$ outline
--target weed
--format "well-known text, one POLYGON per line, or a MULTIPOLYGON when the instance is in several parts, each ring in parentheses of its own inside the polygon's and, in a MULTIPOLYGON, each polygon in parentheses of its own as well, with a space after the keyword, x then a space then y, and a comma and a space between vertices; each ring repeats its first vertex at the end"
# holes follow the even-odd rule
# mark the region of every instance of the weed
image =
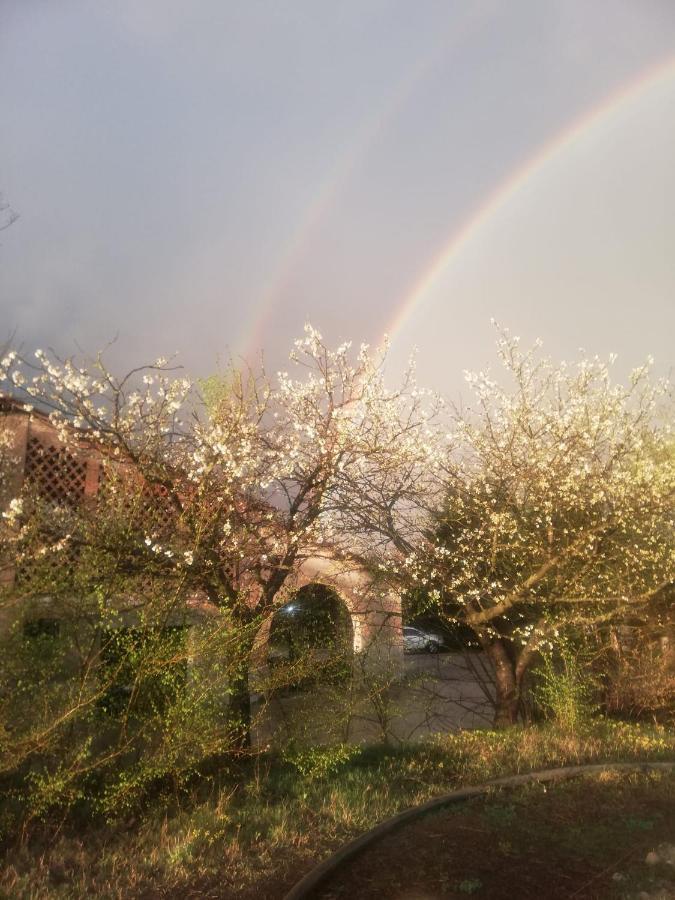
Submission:
POLYGON ((458 883, 457 888, 460 893, 471 895, 479 891, 483 885, 481 880, 476 878, 467 878, 458 883))
MULTIPOLYGON (((220 897, 278 897, 280 883, 289 886, 319 859, 363 831, 395 813, 466 784, 540 768, 608 759, 639 760, 667 759, 675 756, 675 734, 661 727, 594 720, 571 736, 554 726, 513 729, 507 732, 475 731, 441 735, 431 742, 397 747, 347 745, 281 754, 265 754, 256 760, 222 769, 176 797, 159 796, 133 823, 106 824, 83 820, 38 824, 21 840, 6 841, 0 864, 0 897, 67 897, 176 896, 217 891, 220 897)), ((499 834, 501 852, 510 853, 516 801, 500 802, 495 795, 488 800, 496 826, 507 825, 508 835, 499 834)), ((624 826, 638 836, 654 816, 646 809, 624 826)), ((532 798, 544 789, 532 787, 532 798)))

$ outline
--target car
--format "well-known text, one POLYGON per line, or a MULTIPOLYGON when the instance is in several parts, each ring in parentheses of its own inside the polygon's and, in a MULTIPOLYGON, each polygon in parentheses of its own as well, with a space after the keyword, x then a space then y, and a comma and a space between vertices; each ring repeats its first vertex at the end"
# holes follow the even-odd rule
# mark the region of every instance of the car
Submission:
POLYGON ((403 646, 404 652, 423 652, 436 653, 443 647, 444 641, 441 635, 418 628, 410 626, 403 626, 403 646))

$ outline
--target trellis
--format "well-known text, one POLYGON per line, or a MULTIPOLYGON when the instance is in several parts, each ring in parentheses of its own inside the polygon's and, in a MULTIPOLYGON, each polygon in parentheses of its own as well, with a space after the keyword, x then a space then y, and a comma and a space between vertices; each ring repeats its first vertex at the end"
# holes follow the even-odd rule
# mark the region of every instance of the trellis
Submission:
MULTIPOLYGON (((86 455, 74 453, 62 446, 48 442, 48 434, 43 438, 29 434, 26 444, 24 471, 24 482, 38 501, 54 508, 74 509, 83 502, 86 494, 88 469, 86 455)), ((57 579, 64 564, 63 553, 55 555, 47 553, 43 557, 21 561, 16 570, 16 581, 27 589, 39 576, 43 586, 50 577, 57 579)), ((67 546, 66 557, 71 564, 76 563, 77 551, 73 546, 67 546)))
MULTIPOLYGON (((176 513, 166 487, 160 484, 148 484, 129 466, 102 460, 94 452, 83 449, 73 449, 54 442, 51 430, 41 429, 37 434, 28 432, 25 448, 24 482, 36 500, 55 509, 74 510, 87 499, 104 506, 116 504, 120 516, 131 526, 156 537, 164 536, 175 527, 176 513)), ((44 580, 45 565, 53 567, 55 578, 63 564, 63 554, 50 560, 49 556, 39 560, 18 564, 16 572, 17 580, 27 587, 34 581, 39 569, 44 580)), ((77 551, 70 549, 68 554, 74 564, 77 551)))
POLYGON ((163 485, 149 483, 128 467, 107 462, 100 467, 98 493, 100 502, 111 505, 116 503, 121 517, 134 527, 143 528, 145 532, 163 536, 176 527, 176 511, 171 501, 168 489, 163 485))
POLYGON ((87 458, 76 456, 65 448, 46 444, 37 437, 32 436, 27 440, 24 474, 25 482, 31 486, 42 501, 58 506, 76 507, 85 496, 87 474, 87 458))

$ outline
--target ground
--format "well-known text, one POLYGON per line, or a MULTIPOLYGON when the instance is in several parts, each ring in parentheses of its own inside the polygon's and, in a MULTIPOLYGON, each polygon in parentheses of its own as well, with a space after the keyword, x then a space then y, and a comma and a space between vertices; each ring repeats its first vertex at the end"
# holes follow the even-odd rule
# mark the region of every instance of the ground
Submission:
MULTIPOLYGON (((0 834, 0 898, 122 900, 128 898, 191 898, 227 900, 280 900, 305 873, 346 843, 394 814, 466 785, 479 785, 490 779, 545 768, 613 760, 638 761, 675 760, 675 731, 662 727, 596 719, 574 733, 556 726, 511 729, 501 732, 473 730, 440 734, 430 740, 402 745, 291 747, 203 773, 181 792, 170 786, 118 820, 107 822, 78 815, 65 816, 62 810, 0 834)), ((463 884, 462 897, 489 878, 478 865, 511 866, 515 878, 532 868, 546 876, 549 849, 542 836, 554 820, 543 803, 549 795, 533 791, 521 800, 531 802, 536 819, 512 814, 510 803, 518 814, 521 801, 492 798, 492 819, 480 822, 480 813, 466 806, 463 813, 475 817, 452 820, 465 826, 439 853, 438 844, 428 847, 434 864, 461 847, 469 867, 462 876, 451 872, 447 888, 463 884), (528 855, 529 839, 518 830, 527 822, 542 823, 534 836, 540 843, 536 854, 528 855), (499 835, 497 843, 476 844, 488 838, 466 829, 474 827, 499 835)), ((664 840, 661 829, 675 809, 672 782, 663 782, 656 797, 628 814, 614 803, 614 784, 604 784, 602 794, 578 807, 560 811, 570 819, 565 852, 553 849, 550 860, 583 857, 591 878, 601 862, 579 847, 592 848, 597 838, 598 813, 606 810, 605 824, 625 820, 628 824, 616 834, 631 852, 638 847, 634 865, 643 872, 641 857, 664 840)), ((406 867, 418 854, 404 848, 395 861, 406 867)), ((617 871, 630 875, 629 859, 617 871)), ((7 822, 0 803, 0 829, 7 822)), ((408 875, 396 890, 411 886, 408 875)), ((433 835, 442 821, 430 822, 433 835)))
POLYGON ((263 746, 276 734, 277 743, 293 738, 308 743, 321 743, 327 740, 374 741, 382 739, 384 731, 389 739, 406 741, 428 738, 431 734, 455 731, 459 729, 485 728, 491 724, 494 713, 488 698, 472 671, 473 666, 482 667, 482 655, 451 652, 438 654, 418 653, 404 655, 403 675, 393 680, 390 688, 383 694, 376 693, 376 698, 355 699, 347 710, 348 698, 344 686, 314 686, 311 691, 286 692, 273 698, 264 707, 261 694, 255 697, 259 720, 254 742, 263 746))
POLYGON ((485 798, 472 799, 427 816, 384 839, 349 864, 320 894, 321 900, 358 897, 397 900, 431 900, 435 898, 510 898, 516 896, 521 900, 548 898, 638 898, 643 891, 649 896, 675 898, 675 865, 664 861, 668 854, 658 853, 658 846, 675 844, 675 774, 645 774, 609 773, 599 778, 582 778, 562 783, 495 791, 485 798))

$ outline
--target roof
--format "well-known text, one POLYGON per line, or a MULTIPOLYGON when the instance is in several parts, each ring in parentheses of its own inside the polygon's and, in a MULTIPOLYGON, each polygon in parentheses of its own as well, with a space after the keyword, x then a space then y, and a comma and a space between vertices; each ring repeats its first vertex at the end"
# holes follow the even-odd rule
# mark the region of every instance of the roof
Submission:
POLYGON ((37 415, 44 419, 48 418, 49 411, 45 408, 40 408, 40 405, 36 403, 22 400, 9 394, 4 394, 0 393, 0 413, 8 414, 13 413, 19 413, 27 415, 37 415))

